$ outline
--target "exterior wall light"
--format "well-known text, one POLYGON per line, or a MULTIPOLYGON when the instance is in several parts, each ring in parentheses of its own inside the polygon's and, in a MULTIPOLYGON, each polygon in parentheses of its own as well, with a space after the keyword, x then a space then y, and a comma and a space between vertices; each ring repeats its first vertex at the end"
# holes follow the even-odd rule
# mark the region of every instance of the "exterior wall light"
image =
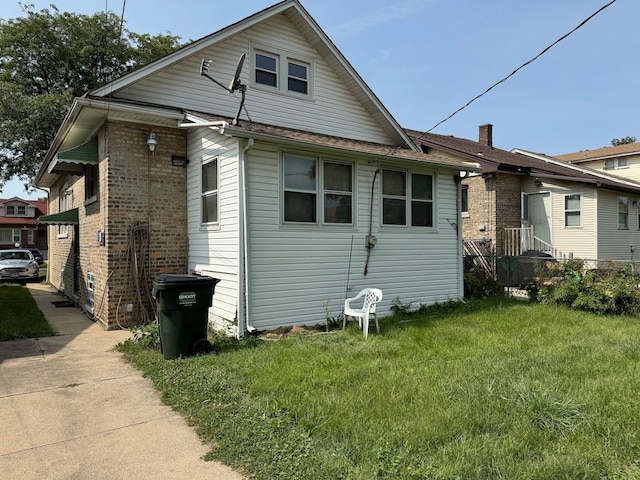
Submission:
POLYGON ((151 131, 149 134, 149 137, 146 143, 148 145, 150 152, 154 152, 155 149, 158 143, 157 137, 155 131, 151 131))

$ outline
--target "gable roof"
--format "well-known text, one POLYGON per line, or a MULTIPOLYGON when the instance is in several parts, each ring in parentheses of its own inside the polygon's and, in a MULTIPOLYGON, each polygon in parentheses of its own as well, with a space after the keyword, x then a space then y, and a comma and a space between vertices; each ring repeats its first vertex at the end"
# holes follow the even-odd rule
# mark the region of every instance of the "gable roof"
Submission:
POLYGON ((199 54, 204 50, 277 15, 285 15, 323 57, 342 82, 346 85, 367 112, 397 145, 418 150, 409 137, 378 98, 298 0, 284 0, 220 30, 193 42, 178 50, 90 92, 89 96, 109 97, 130 86, 189 57, 199 54))
POLYGON ((635 143, 605 147, 593 150, 588 150, 553 156, 559 160, 570 163, 579 163, 589 161, 613 158, 619 156, 636 155, 640 155, 640 142, 635 143))
POLYGON ((568 165, 552 157, 520 149, 516 149, 510 152, 472 140, 450 136, 419 132, 407 129, 408 134, 412 136, 415 142, 423 145, 427 152, 431 148, 440 149, 446 152, 469 159, 475 159, 482 167, 482 173, 503 172, 531 176, 531 177, 552 179, 590 184, 615 190, 640 194, 640 184, 584 167, 568 165))

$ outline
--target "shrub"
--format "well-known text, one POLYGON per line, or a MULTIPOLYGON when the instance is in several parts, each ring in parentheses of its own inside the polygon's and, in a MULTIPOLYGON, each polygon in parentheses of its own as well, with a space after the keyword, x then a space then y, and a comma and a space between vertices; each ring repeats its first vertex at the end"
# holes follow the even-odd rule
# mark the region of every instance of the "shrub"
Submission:
POLYGON ((483 298, 502 295, 504 290, 502 285, 492 278, 472 273, 464 273, 464 294, 465 298, 483 298))
POLYGON ((636 315, 640 312, 640 292, 637 288, 637 281, 632 265, 618 265, 611 263, 602 268, 592 271, 584 271, 584 262, 580 260, 572 260, 563 265, 559 264, 546 271, 547 275, 541 275, 538 281, 534 287, 537 291, 536 300, 542 303, 562 305, 599 314, 636 315))

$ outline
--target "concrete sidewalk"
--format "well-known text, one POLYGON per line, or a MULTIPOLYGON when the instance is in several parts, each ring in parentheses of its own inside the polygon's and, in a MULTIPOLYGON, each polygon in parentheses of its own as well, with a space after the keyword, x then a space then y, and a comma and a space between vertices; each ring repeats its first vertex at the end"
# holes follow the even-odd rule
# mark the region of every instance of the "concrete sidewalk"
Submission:
POLYGON ((29 288, 38 305, 50 323, 58 332, 58 336, 0 343, 0 477, 11 480, 26 479, 183 479, 234 480, 244 478, 226 466, 213 462, 205 462, 201 458, 209 449, 179 415, 161 403, 150 381, 123 360, 112 348, 131 334, 126 331, 104 331, 75 307, 57 308, 50 302, 64 299, 51 286, 40 284, 28 284, 29 288))

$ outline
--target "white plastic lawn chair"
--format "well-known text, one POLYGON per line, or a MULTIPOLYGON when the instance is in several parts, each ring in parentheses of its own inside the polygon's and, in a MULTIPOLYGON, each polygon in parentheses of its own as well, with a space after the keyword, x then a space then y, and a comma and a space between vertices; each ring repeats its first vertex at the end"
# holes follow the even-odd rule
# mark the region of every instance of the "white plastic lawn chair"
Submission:
POLYGON ((345 328, 348 317, 358 317, 359 325, 363 330, 365 339, 368 337, 369 321, 371 315, 373 315, 376 324, 377 332, 380 333, 380 329, 377 318, 376 309, 376 304, 382 300, 382 292, 380 289, 372 288, 365 288, 358 293, 355 297, 347 298, 344 305, 343 328, 345 328), (351 303, 356 301, 363 297, 364 297, 362 308, 355 308, 351 306, 351 303))

